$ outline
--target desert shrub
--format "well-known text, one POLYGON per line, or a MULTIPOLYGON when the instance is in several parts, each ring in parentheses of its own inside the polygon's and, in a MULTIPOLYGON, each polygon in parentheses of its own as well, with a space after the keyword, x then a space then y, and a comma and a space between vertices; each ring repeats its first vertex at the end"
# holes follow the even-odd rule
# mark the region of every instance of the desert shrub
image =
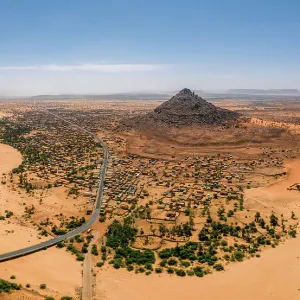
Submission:
POLYGON ((6 218, 11 218, 9 217, 13 216, 13 212, 9 211, 7 211, 6 214, 6 218))
POLYGON ((163 259, 167 258, 171 258, 169 257, 173 256, 173 249, 169 248, 168 248, 161 250, 159 253, 159 257, 163 259))
POLYGON ((164 249, 159 252, 159 257, 164 259, 165 258, 169 258, 173 256, 177 257, 181 259, 188 259, 193 260, 197 259, 194 252, 194 249, 197 249, 198 245, 198 243, 192 243, 188 244, 188 242, 185 246, 181 246, 173 248, 168 248, 164 249))
POLYGON ((234 215, 234 211, 233 210, 229 210, 227 214, 227 217, 232 217, 234 215))
POLYGON ((278 226, 278 217, 277 217, 272 213, 270 217, 270 224, 275 227, 276 226, 278 226))
POLYGON ((190 241, 186 243, 184 247, 185 247, 189 248, 193 250, 197 250, 198 246, 199 248, 199 243, 197 242, 190 241))
POLYGON ((76 242, 79 243, 80 243, 84 242, 84 239, 79 235, 77 235, 74 237, 76 242))
POLYGON ((134 269, 135 268, 131 265, 128 265, 127 268, 128 271, 133 271, 134 269))
POLYGON ((221 271, 225 269, 224 268, 222 264, 218 264, 214 265, 214 267, 217 271, 221 271))
POLYGON ((146 264, 145 262, 145 268, 148 270, 153 271, 153 268, 151 263, 147 262, 146 264))
POLYGON ((66 245, 61 241, 62 242, 58 242, 56 246, 58 247, 56 248, 62 248, 66 245))
POLYGON ((233 254, 233 256, 236 261, 243 261, 245 254, 244 256, 244 252, 237 250, 239 251, 235 251, 233 254))
POLYGON ((44 284, 40 284, 40 289, 46 289, 47 285, 46 287, 46 284, 42 283, 44 284))
POLYGON ((297 233, 296 230, 291 230, 290 232, 289 230, 289 235, 294 238, 296 238, 297 233))
POLYGON ((161 269, 163 268, 155 268, 155 272, 159 274, 160 272, 161 274, 163 270, 161 269))
POLYGON ((60 229, 56 229, 55 227, 54 231, 52 228, 52 232, 56 235, 64 235, 68 232, 66 230, 60 229))
POLYGON ((81 250, 82 253, 88 253, 88 249, 87 246, 83 246, 81 250))
POLYGON ((115 258, 117 259, 113 259, 113 267, 116 269, 118 269, 124 266, 123 262, 121 258, 115 258))
POLYGON ((188 267, 192 264, 190 262, 186 261, 181 261, 181 265, 185 267, 188 267))
POLYGON ((167 261, 168 265, 174 266, 172 265, 177 265, 177 263, 178 263, 176 259, 173 259, 171 258, 167 261))
POLYGON ((0 293, 5 292, 5 293, 9 293, 13 290, 19 290, 21 289, 21 285, 19 285, 15 283, 13 283, 3 280, 0 279, 0 293))
POLYGON ((182 277, 186 276, 186 272, 182 269, 177 269, 175 270, 176 274, 177 275, 182 277))
POLYGON ((133 240, 134 237, 137 233, 137 229, 130 226, 126 224, 122 225, 119 221, 115 220, 114 220, 112 224, 108 227, 107 234, 106 232, 107 240, 106 245, 114 249, 116 249, 119 247, 126 247, 128 246, 130 241, 133 240))
POLYGON ((225 247, 226 246, 228 245, 228 242, 224 240, 221 241, 221 246, 225 247))
POLYGON ((71 220, 71 221, 66 224, 66 228, 69 229, 74 229, 79 227, 83 224, 84 224, 86 220, 85 219, 83 216, 82 218, 78 219, 71 220))
POLYGON ((193 249, 184 247, 185 246, 181 246, 179 247, 175 247, 173 253, 173 255, 181 259, 186 259, 195 260, 196 258, 195 254, 193 249))
POLYGON ((194 274, 198 277, 203 277, 204 273, 203 274, 203 269, 201 267, 197 266, 198 267, 193 268, 194 274))
POLYGON ((168 260, 165 259, 161 260, 160 265, 161 267, 165 267, 167 263, 167 261, 168 260))
POLYGON ((125 247, 127 248, 118 248, 116 251, 116 256, 123 257, 125 258, 126 264, 132 264, 134 263, 140 265, 153 264, 155 261, 155 256, 153 251, 147 249, 143 251, 131 249, 132 248, 125 247))
POLYGON ((82 254, 78 253, 77 252, 76 259, 78 261, 84 261, 85 258, 82 254))
POLYGON ((106 217, 107 216, 104 215, 100 216, 99 221, 100 222, 102 223, 106 221, 106 217))
POLYGON ((141 267, 139 269, 138 267, 138 272, 143 273, 145 272, 145 268, 141 267))
POLYGON ((226 261, 230 261, 230 257, 227 253, 225 256, 224 254, 224 258, 226 261))
POLYGON ((208 252, 204 252, 206 253, 199 253, 198 257, 198 261, 201 263, 205 263, 205 262, 209 264, 207 265, 214 265, 214 263, 219 259, 214 255, 213 255, 208 252))
POLYGON ((91 253, 96 256, 99 255, 97 248, 97 246, 98 245, 94 244, 93 243, 91 253))

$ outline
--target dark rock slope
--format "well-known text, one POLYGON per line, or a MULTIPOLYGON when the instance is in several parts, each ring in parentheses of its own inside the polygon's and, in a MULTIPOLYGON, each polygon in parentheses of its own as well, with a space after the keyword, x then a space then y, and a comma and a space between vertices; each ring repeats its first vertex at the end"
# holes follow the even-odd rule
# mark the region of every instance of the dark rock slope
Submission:
POLYGON ((231 121, 234 121, 238 119, 239 115, 235 112, 217 107, 198 96, 188 89, 183 89, 169 100, 157 107, 154 111, 141 116, 134 117, 126 122, 128 125, 140 127, 151 126, 166 126, 204 125, 223 125, 231 121))

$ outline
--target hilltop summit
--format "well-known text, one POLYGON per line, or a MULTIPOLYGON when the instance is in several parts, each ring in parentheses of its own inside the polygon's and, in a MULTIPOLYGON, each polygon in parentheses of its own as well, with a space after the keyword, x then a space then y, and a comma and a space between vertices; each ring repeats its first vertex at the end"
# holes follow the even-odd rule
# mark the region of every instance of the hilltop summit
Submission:
POLYGON ((156 125, 154 126, 167 125, 171 126, 174 125, 178 126, 191 125, 223 125, 230 121, 235 121, 239 115, 235 112, 217 107, 203 99, 189 89, 185 88, 170 99, 154 109, 154 111, 146 114, 146 115, 136 117, 130 120, 131 125, 156 125))

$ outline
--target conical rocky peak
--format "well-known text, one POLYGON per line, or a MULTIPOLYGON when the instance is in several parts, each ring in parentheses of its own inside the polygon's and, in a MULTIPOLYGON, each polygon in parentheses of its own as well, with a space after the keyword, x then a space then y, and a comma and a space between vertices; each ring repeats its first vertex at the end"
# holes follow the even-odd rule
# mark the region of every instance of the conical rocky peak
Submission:
POLYGON ((185 88, 181 90, 176 96, 194 96, 194 92, 193 92, 189 89, 187 88, 185 88))
MULTIPOLYGON (((194 114, 196 109, 198 112, 200 108, 204 106, 212 108, 214 106, 213 105, 207 102, 189 89, 185 88, 178 93, 169 100, 165 102, 154 110, 154 112, 159 113, 160 113, 165 110, 170 111, 174 114, 185 115, 187 115, 194 114)), ((208 110, 205 107, 204 110, 208 110)))
POLYGON ((142 116, 130 120, 138 125, 151 125, 157 126, 166 125, 170 126, 175 125, 175 126, 196 125, 224 125, 230 121, 234 121, 240 116, 235 112, 217 107, 203 99, 189 89, 185 88, 170 99, 154 109, 154 111, 142 116))

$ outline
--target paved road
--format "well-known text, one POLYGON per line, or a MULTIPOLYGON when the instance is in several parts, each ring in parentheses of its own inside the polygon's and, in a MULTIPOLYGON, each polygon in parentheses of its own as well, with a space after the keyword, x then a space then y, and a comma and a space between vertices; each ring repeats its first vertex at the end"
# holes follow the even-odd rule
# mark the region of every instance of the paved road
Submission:
POLYGON ((94 138, 100 143, 103 148, 104 152, 104 156, 103 165, 101 169, 99 181, 99 186, 95 209, 93 214, 91 218, 84 224, 73 231, 69 232, 66 234, 44 242, 28 247, 0 255, 0 262, 8 260, 29 254, 49 247, 57 244, 57 243, 65 240, 83 232, 89 228, 97 219, 100 212, 100 208, 102 200, 103 189, 105 177, 108 161, 108 149, 102 140, 101 140, 93 133, 83 128, 72 122, 66 120, 57 115, 52 113, 48 111, 44 111, 47 113, 52 115, 56 118, 60 119, 65 122, 72 126, 77 128, 82 131, 90 135, 94 138))

